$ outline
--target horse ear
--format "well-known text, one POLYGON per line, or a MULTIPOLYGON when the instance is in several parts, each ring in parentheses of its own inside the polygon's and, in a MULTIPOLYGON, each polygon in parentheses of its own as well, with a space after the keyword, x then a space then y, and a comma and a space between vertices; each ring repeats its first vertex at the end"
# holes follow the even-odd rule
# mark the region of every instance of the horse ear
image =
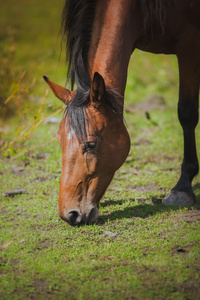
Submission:
POLYGON ((97 107, 101 104, 105 97, 106 92, 105 83, 103 78, 97 71, 94 75, 93 80, 91 87, 90 94, 90 100, 92 104, 96 107, 97 107))
POLYGON ((48 77, 44 76, 43 77, 43 78, 47 83, 52 91, 56 97, 62 101, 66 105, 72 100, 76 93, 76 91, 70 91, 67 89, 51 81, 48 77))

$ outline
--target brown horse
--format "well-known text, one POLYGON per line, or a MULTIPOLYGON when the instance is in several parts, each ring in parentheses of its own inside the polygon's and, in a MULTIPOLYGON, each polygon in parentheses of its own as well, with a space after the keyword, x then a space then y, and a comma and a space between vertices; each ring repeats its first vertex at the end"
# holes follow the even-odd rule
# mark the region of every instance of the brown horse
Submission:
POLYGON ((66 39, 68 66, 69 64, 68 78, 71 82, 72 91, 75 81, 77 85, 77 90, 72 92, 52 82, 46 76, 45 79, 56 96, 67 105, 66 114, 60 125, 58 137, 63 153, 63 166, 60 185, 59 212, 61 218, 73 225, 94 222, 98 216, 98 204, 105 191, 112 179, 116 170, 123 164, 129 152, 130 140, 123 121, 124 94, 130 57, 135 48, 154 53, 175 54, 178 58, 180 81, 180 88, 178 108, 178 117, 183 129, 184 143, 184 155, 180 179, 164 202, 170 205, 193 205, 195 196, 192 190, 191 183, 199 168, 195 140, 195 128, 198 122, 199 93, 200 81, 200 4, 198 0, 82 0, 66 0, 63 12, 62 27, 63 35, 66 39))

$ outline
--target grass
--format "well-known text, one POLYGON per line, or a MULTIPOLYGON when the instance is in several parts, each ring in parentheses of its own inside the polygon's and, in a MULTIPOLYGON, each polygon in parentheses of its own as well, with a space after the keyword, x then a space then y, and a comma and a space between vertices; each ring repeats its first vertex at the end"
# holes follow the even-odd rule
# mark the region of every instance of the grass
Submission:
MULTIPOLYGON (((175 58, 149 54, 136 51, 130 63, 126 93, 126 122, 131 138, 131 152, 121 169, 117 172, 100 205, 100 218, 96 224, 74 228, 60 220, 57 213, 57 206, 61 166, 61 148, 56 140, 51 141, 56 135, 58 124, 42 124, 33 130, 28 138, 16 149, 17 153, 24 149, 30 150, 14 159, 2 155, 0 161, 1 235, 0 240, 1 252, 0 299, 182 299, 200 299, 200 257, 199 253, 200 241, 200 193, 199 176, 194 179, 194 190, 197 196, 197 202, 192 209, 164 207, 161 203, 178 179, 182 157, 182 131, 177 119, 176 106, 178 94, 178 84, 177 64, 175 58), (6 198, 2 193, 16 188, 25 188, 27 193, 6 198), (161 94, 164 99, 164 104, 157 101, 153 110, 150 105, 155 99, 157 94, 161 94), (150 96, 154 96, 152 101, 145 100, 150 96), (145 103, 142 107, 137 103, 145 103)), ((4 38, 1 43, 1 50, 5 45, 6 36, 2 29, 11 26, 16 29, 16 47, 13 67, 19 75, 26 69, 26 80, 28 86, 35 77, 36 83, 30 94, 24 97, 30 107, 27 113, 25 122, 31 123, 39 110, 44 97, 46 87, 40 78, 46 70, 49 77, 61 84, 65 83, 65 70, 62 58, 58 68, 59 48, 57 37, 62 1, 55 5, 55 1, 20 1, 17 6, 13 1, 7 0, 0 13, 1 33, 4 38), (25 29, 24 23, 29 33, 25 29)), ((19 114, 0 123, 4 131, 3 140, 12 142, 23 116, 19 114)), ((46 108, 42 113, 43 119, 60 108, 61 104, 49 93, 46 102, 46 108)), ((198 124, 197 131, 197 149, 200 158, 200 128, 198 124)))

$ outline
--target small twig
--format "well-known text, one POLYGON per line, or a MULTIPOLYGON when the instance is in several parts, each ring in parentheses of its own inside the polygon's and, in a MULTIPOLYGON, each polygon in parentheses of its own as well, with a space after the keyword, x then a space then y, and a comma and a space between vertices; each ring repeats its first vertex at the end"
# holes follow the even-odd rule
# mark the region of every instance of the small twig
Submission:
POLYGON ((27 192, 25 189, 21 188, 18 188, 10 191, 8 191, 3 193, 3 196, 8 197, 12 197, 16 195, 28 193, 27 192))
POLYGON ((26 72, 24 71, 21 76, 17 84, 16 83, 16 88, 12 93, 5 101, 3 105, 6 105, 17 93, 19 89, 19 87, 24 77, 26 72))

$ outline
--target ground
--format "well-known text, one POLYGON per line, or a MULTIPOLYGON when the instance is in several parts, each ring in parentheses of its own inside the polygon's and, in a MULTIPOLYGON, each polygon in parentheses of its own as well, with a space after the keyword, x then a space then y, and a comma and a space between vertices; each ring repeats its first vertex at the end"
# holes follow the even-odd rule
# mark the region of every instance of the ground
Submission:
MULTIPOLYGON (((196 204, 190 208, 166 207, 162 202, 179 179, 183 150, 182 131, 177 119, 178 77, 176 57, 152 55, 138 51, 134 53, 130 63, 126 92, 125 107, 125 120, 131 139, 131 151, 125 163, 117 172, 100 204, 100 216, 95 225, 72 227, 58 218, 57 207, 62 163, 60 147, 55 137, 62 115, 62 104, 51 94, 45 95, 46 87, 42 80, 42 75, 48 75, 52 80, 64 85, 66 76, 65 65, 62 59, 59 66, 59 45, 57 38, 62 0, 55 6, 55 1, 32 1, 28 3, 22 0, 15 7, 15 2, 9 0, 2 6, 1 28, 8 28, 6 33, 1 29, 1 49, 14 45, 15 49, 11 64, 17 83, 23 70, 27 70, 22 83, 25 87, 31 85, 34 76, 36 82, 30 90, 20 94, 22 108, 15 115, 11 114, 0 122, 1 140, 0 175, 1 235, 0 240, 1 254, 0 299, 176 299, 200 299, 200 254, 200 190, 199 175, 194 179, 193 188, 196 195, 196 204), (21 189, 20 193, 13 195, 5 194, 16 189, 21 189), (9 28, 14 28, 16 31, 13 42, 9 28), (50 116, 51 120, 43 122, 50 116), (25 27, 29 30, 28 37, 25 27), (57 111, 57 116, 51 116, 57 111)), ((198 154, 200 158, 200 125, 196 129, 198 154)), ((11 69, 9 62, 5 65, 11 69)))

